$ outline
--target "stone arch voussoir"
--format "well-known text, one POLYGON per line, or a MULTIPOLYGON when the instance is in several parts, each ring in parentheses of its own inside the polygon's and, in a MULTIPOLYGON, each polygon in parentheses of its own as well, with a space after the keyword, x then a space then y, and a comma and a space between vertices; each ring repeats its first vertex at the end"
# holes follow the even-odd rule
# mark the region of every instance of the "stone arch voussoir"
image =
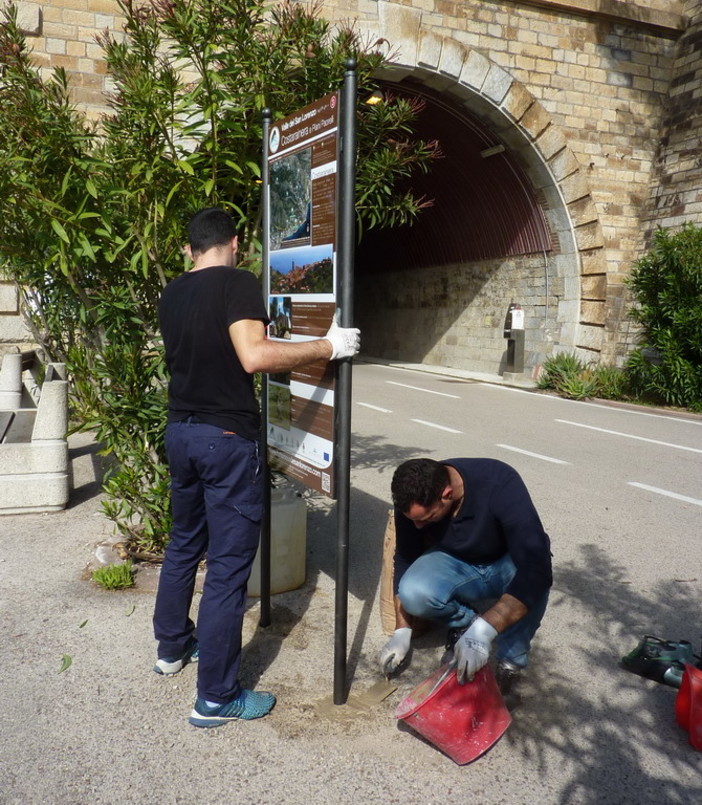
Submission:
POLYGON ((387 78, 395 80, 408 74, 423 73, 427 84, 454 96, 470 95, 473 104, 493 122, 497 122, 498 133, 510 147, 522 151, 522 155, 533 167, 539 189, 548 191, 560 206, 564 223, 557 233, 562 251, 571 253, 577 270, 565 278, 566 291, 559 315, 562 325, 560 349, 576 349, 595 357, 602 353, 607 314, 607 269, 602 228, 584 168, 568 145, 566 137, 545 108, 526 87, 483 53, 465 46, 452 37, 440 35, 422 26, 422 10, 379 0, 377 22, 359 21, 359 28, 371 37, 389 42, 389 63, 387 78))

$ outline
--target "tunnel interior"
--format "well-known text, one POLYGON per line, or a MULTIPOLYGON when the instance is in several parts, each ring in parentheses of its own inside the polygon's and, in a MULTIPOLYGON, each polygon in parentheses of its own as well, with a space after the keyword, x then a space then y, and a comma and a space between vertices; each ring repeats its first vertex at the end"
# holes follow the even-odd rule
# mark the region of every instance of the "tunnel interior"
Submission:
MULTIPOLYGON (((422 100, 422 107, 413 127, 418 138, 438 141, 442 156, 432 162, 429 172, 413 175, 410 185, 414 195, 431 201, 412 225, 365 231, 355 251, 355 315, 364 334, 364 352, 373 357, 417 363, 432 363, 475 371, 501 372, 507 347, 502 338, 505 309, 514 296, 525 305, 531 302, 532 322, 546 333, 549 302, 544 296, 558 288, 544 288, 544 261, 557 242, 549 228, 544 199, 532 186, 517 157, 478 116, 409 76, 400 83, 382 82, 382 93, 422 100)), ((531 363, 537 361, 548 345, 540 341, 531 344, 531 363)))

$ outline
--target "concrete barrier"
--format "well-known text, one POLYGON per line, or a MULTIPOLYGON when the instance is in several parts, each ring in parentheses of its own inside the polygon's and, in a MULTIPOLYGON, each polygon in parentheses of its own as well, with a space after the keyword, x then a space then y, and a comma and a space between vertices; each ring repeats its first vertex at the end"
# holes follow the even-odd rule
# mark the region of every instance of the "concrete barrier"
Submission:
POLYGON ((40 387, 36 383, 37 370, 41 368, 37 361, 19 353, 4 355, 0 369, 0 514, 60 511, 67 505, 69 494, 69 464, 67 439, 68 415, 68 385, 64 363, 47 364, 45 375, 40 387))

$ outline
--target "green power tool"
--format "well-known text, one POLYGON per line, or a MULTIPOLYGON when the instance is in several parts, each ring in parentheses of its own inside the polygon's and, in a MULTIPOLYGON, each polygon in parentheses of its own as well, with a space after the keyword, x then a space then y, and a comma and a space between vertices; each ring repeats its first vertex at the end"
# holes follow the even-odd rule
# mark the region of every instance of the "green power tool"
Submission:
POLYGON ((693 654, 692 644, 688 641, 667 641, 647 634, 633 650, 623 657, 621 663, 624 668, 636 674, 672 687, 679 688, 681 684, 685 664, 700 666, 700 658, 693 654))

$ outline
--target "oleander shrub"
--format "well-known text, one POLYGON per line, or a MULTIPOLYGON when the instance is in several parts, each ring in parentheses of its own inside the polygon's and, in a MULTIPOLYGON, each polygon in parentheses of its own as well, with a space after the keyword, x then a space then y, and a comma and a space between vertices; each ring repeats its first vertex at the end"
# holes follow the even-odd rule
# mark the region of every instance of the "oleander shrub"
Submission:
MULTIPOLYGON (((349 57, 356 60, 359 98, 379 90, 372 76, 392 55, 385 40, 365 41, 348 25, 333 26, 323 19, 316 4, 259 0, 117 0, 125 29, 98 36, 112 92, 104 98, 108 111, 96 122, 74 107, 66 71, 58 67, 48 76, 34 62, 11 2, 0 6, 0 107, 3 111, 0 144, 0 270, 19 287, 28 324, 49 360, 65 362, 71 377, 72 419, 78 429, 91 430, 113 461, 104 485, 106 513, 129 544, 149 552, 162 550, 170 531, 170 503, 163 439, 166 409, 166 375, 156 307, 163 286, 185 268, 182 247, 187 219, 201 207, 225 206, 240 224, 240 266, 260 272, 262 110, 270 107, 276 120, 338 88, 349 57)), ((385 93, 380 105, 358 105, 358 166, 356 204, 359 232, 412 222, 428 202, 412 194, 411 178, 439 155, 437 143, 416 138, 412 128, 422 104, 385 93)))
POLYGON ((632 389, 636 395, 650 401, 702 411, 702 228, 689 223, 676 232, 660 228, 655 234, 652 247, 646 255, 636 262, 627 281, 636 301, 629 314, 641 327, 640 345, 629 357, 626 366, 632 389))

